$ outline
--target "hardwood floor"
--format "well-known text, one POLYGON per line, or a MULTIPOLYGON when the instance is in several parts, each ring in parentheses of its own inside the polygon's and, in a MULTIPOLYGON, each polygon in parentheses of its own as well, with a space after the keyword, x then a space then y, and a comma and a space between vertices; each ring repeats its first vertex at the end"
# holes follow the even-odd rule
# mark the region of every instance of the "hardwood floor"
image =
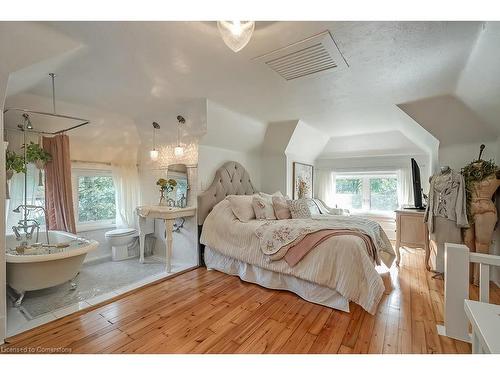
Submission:
MULTIPOLYGON (((400 269, 393 268, 391 274, 384 275, 386 290, 376 315, 372 316, 352 302, 350 314, 306 302, 290 292, 274 291, 240 281, 239 278, 200 268, 145 288, 105 305, 60 319, 11 338, 2 349, 35 347, 46 348, 65 348, 59 351, 77 353, 343 353, 471 353, 470 344, 438 336, 435 325, 443 320, 443 281, 431 279, 432 274, 425 271, 423 251, 402 249, 402 260, 400 269)), ((491 302, 500 303, 500 289, 491 285, 491 302)), ((471 297, 477 299, 477 288, 471 287, 471 297)))

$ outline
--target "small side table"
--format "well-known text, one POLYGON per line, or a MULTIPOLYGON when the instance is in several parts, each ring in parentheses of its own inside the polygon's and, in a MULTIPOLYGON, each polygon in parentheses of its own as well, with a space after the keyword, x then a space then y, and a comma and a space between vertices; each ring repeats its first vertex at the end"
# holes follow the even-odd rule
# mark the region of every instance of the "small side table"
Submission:
POLYGON ((490 354, 500 354, 500 306, 482 302, 473 301, 465 299, 464 302, 464 306, 465 312, 472 326, 472 354, 481 354, 485 353, 490 354))
POLYGON ((399 266, 400 260, 400 246, 407 246, 413 248, 423 248, 425 251, 425 265, 427 270, 430 270, 429 261, 430 256, 429 239, 429 234, 427 225, 424 222, 424 210, 408 209, 404 209, 400 210, 396 210, 396 253, 397 257, 396 261, 396 265, 399 266))

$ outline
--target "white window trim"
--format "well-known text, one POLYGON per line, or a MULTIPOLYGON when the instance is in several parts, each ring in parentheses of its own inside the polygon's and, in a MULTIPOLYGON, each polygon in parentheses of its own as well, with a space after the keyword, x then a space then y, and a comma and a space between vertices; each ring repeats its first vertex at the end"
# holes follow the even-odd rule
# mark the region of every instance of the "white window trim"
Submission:
POLYGON ((363 189, 362 194, 362 208, 360 209, 348 208, 352 214, 362 216, 370 216, 380 218, 386 218, 393 217, 394 212, 387 210, 388 211, 372 210, 370 208, 370 186, 369 181, 371 177, 384 178, 397 178, 397 171, 387 171, 381 172, 367 171, 365 172, 339 172, 335 173, 335 179, 340 178, 354 178, 363 180, 362 185, 363 189))
POLYGON ((110 229, 116 228, 116 224, 114 219, 88 222, 78 222, 78 178, 82 176, 107 176, 112 177, 112 169, 108 166, 103 166, 103 168, 92 166, 92 168, 88 168, 79 165, 72 167, 72 186, 76 228, 77 232, 85 232, 97 230, 110 229))

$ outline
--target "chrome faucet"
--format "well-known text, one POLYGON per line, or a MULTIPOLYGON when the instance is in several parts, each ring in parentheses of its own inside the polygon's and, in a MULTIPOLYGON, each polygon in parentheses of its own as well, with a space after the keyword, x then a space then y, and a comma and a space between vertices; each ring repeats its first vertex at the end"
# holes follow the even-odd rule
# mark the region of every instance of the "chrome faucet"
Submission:
MULTIPOLYGON (((22 240, 21 230, 24 231, 27 240, 32 239, 34 232, 36 228, 36 242, 38 242, 40 225, 36 220, 27 218, 31 211, 42 210, 44 215, 45 221, 47 217, 46 209, 42 206, 32 205, 28 205, 21 204, 17 208, 12 211, 19 214, 23 208, 24 214, 24 219, 19 220, 18 225, 11 227, 18 241, 22 240)), ((48 230, 46 230, 46 236, 47 244, 49 244, 48 230)))

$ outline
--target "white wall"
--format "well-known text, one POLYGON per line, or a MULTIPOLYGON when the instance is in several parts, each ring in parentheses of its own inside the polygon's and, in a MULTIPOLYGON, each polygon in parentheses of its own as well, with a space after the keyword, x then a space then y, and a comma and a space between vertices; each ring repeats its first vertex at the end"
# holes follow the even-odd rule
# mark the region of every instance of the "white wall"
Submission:
POLYGON ((287 157, 285 153, 286 149, 298 123, 298 120, 289 120, 291 121, 275 122, 268 124, 262 148, 261 174, 262 182, 262 191, 270 193, 280 191, 285 194, 287 193, 287 178, 288 166, 287 157))
MULTIPOLYGON (((440 146, 439 151, 439 163, 441 167, 447 165, 458 171, 463 167, 478 158, 481 142, 473 142, 475 143, 457 144, 446 146, 440 146)), ((497 160, 497 142, 488 142, 484 143, 486 147, 481 158, 487 160, 491 159, 497 160)))
POLYGON ((255 189, 260 190, 261 188, 261 158, 259 154, 255 152, 242 152, 204 145, 200 145, 199 148, 198 171, 198 187, 199 191, 204 191, 209 187, 213 180, 216 170, 222 166, 226 161, 234 161, 238 162, 244 166, 250 175, 253 184, 255 189))
POLYGON ((266 132, 266 124, 237 112, 231 110, 213 101, 207 100, 207 133, 200 139, 200 145, 210 146, 225 149, 246 152, 254 152, 260 149, 262 143, 266 132))
POLYGON ((296 162, 313 165, 315 160, 323 151, 329 139, 328 135, 312 127, 299 119, 290 138, 285 150, 287 163, 286 172, 286 195, 292 198, 293 196, 293 163, 296 162))

